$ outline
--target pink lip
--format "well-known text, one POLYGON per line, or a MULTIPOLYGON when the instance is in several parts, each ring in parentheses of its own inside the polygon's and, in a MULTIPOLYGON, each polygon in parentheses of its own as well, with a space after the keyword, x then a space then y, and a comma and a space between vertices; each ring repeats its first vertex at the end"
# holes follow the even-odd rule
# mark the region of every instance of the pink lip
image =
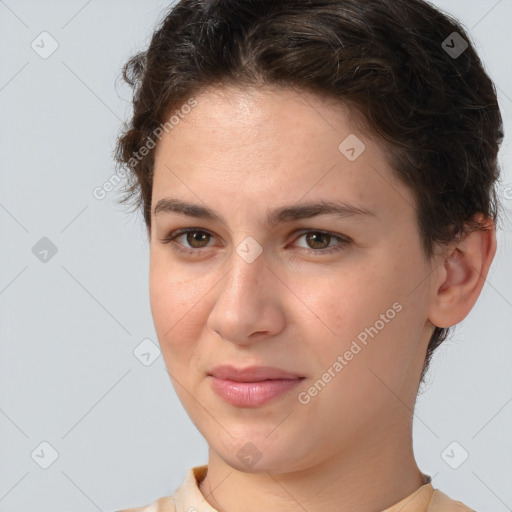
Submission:
POLYGON ((296 386, 305 378, 274 367, 251 367, 240 369, 230 366, 220 366, 213 369, 209 375, 213 391, 228 403, 241 407, 257 407, 266 403, 296 386))

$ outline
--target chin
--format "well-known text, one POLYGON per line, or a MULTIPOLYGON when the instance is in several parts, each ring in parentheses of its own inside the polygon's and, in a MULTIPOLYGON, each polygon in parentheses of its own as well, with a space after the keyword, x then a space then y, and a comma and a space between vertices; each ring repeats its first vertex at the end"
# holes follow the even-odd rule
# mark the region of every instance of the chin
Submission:
POLYGON ((226 464, 240 472, 256 474, 268 472, 283 473, 294 469, 297 464, 296 460, 290 460, 290 454, 295 452, 293 446, 279 446, 264 437, 268 435, 268 428, 260 436, 250 435, 242 436, 235 438, 228 437, 222 441, 223 446, 220 447, 220 451, 213 447, 214 450, 223 461, 226 464))

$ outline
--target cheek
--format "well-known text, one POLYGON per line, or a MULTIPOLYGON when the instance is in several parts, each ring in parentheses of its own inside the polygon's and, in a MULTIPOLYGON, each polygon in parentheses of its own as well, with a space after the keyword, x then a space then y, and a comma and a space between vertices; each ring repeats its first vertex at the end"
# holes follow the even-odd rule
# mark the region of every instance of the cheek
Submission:
POLYGON ((309 277, 303 277, 292 284, 293 289, 307 307, 307 311, 311 317, 317 317, 317 322, 324 326, 324 330, 333 337, 354 335, 381 312, 391 306, 390 301, 389 284, 385 279, 386 274, 383 269, 367 261, 367 265, 362 261, 355 265, 348 265, 344 268, 336 271, 328 270, 323 274, 319 274, 309 277))
POLYGON ((156 257, 151 256, 149 283, 150 302, 154 325, 163 352, 171 351, 178 357, 192 348, 192 341, 199 339, 199 331, 203 328, 203 323, 199 317, 201 313, 200 303, 208 288, 201 280, 196 279, 182 280, 178 272, 174 272, 166 265, 156 257))
POLYGON ((411 283, 423 276, 420 265, 391 258, 385 254, 375 257, 351 266, 349 270, 330 274, 328 278, 313 280, 302 280, 297 282, 294 288, 307 306, 299 322, 310 325, 308 338, 312 341, 311 348, 317 355, 317 360, 324 366, 328 367, 337 357, 351 350, 353 354, 346 354, 351 361, 356 359, 367 366, 389 367, 390 360, 397 362, 410 356, 411 348, 404 351, 404 347, 413 336, 415 331, 421 330, 421 309, 422 305, 417 296, 409 293, 413 287, 411 283))

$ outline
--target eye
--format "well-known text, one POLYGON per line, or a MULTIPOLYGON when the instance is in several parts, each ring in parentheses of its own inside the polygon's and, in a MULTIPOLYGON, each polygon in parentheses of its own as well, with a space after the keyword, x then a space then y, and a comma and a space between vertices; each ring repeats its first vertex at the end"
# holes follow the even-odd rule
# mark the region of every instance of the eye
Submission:
POLYGON ((175 246, 175 250, 180 253, 191 254, 201 252, 198 250, 206 247, 205 242, 208 242, 208 237, 212 237, 208 232, 195 228, 185 228, 172 232, 168 238, 162 240, 163 243, 168 243, 173 242, 175 246), (192 249, 184 248, 182 244, 173 241, 182 236, 186 236, 186 243, 191 245, 192 249))
POLYGON ((347 238, 327 232, 310 230, 305 232, 298 238, 306 237, 305 239, 307 243, 312 245, 314 249, 305 248, 305 251, 309 254, 319 255, 332 253, 343 250, 351 241, 347 238), (329 242, 333 240, 339 240, 339 243, 334 245, 327 249, 329 246, 329 242), (326 242, 322 242, 322 240, 328 240, 326 242), (318 247, 319 245, 323 247, 318 247), (327 243, 327 246, 324 244, 327 243))
MULTIPOLYGON (((194 255, 199 255, 203 252, 200 250, 208 247, 209 240, 212 235, 207 231, 196 228, 184 228, 172 232, 169 237, 161 240, 164 243, 173 243, 175 250, 179 253, 194 255), (184 247, 182 244, 175 241, 181 236, 185 236, 186 243, 189 247, 184 247)), ((310 230, 302 230, 301 234, 297 240, 305 236, 306 243, 312 244, 313 248, 302 248, 305 253, 317 256, 328 254, 343 250, 346 246, 350 244, 351 240, 347 237, 323 231, 308 229, 310 230), (334 239, 340 241, 329 249, 329 242, 334 239)))

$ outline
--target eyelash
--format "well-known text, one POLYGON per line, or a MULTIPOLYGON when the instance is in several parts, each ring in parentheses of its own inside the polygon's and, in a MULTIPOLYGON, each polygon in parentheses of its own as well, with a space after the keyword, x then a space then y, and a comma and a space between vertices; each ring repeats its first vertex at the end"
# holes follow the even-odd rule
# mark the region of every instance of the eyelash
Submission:
MULTIPOLYGON (((341 242, 332 248, 328 249, 309 249, 301 248, 309 255, 319 256, 338 252, 344 249, 346 245, 348 245, 352 242, 348 238, 342 237, 329 232, 318 230, 310 230, 302 230, 299 238, 307 234, 312 233, 326 235, 328 235, 339 240, 341 242)), ((212 236, 210 232, 197 228, 182 228, 184 229, 179 229, 171 233, 169 237, 161 240, 164 244, 172 242, 181 235, 191 232, 197 232, 206 234, 212 236)), ((193 249, 184 248, 181 244, 174 242, 176 246, 175 249, 178 253, 196 256, 201 254, 205 248, 193 249)))

